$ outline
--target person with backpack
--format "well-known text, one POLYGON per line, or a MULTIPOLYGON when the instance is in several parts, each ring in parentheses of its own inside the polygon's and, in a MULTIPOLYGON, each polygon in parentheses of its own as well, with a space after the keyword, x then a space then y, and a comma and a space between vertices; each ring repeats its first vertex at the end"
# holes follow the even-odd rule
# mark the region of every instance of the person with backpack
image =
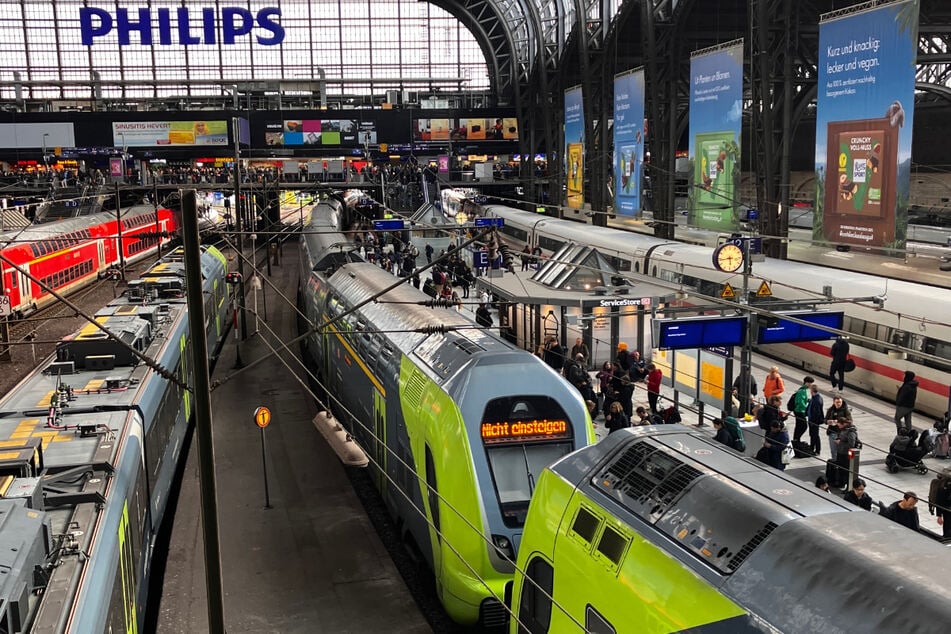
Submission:
POLYGON ((793 435, 794 448, 798 451, 801 445, 801 439, 808 429, 807 411, 808 411, 810 399, 810 388, 814 383, 813 377, 809 376, 805 376, 802 384, 790 398, 786 408, 795 414, 795 425, 793 435))
POLYGON ((722 419, 716 417, 713 421, 713 425, 716 432, 714 439, 722 443, 741 453, 745 453, 746 447, 742 431, 738 421, 734 417, 728 416, 722 419))
POLYGON ((824 423, 825 415, 823 399, 819 392, 817 384, 813 383, 810 387, 810 399, 806 414, 809 428, 810 446, 810 450, 814 456, 818 456, 821 452, 821 447, 820 426, 824 423))
POLYGON ((942 527, 944 539, 951 537, 951 469, 945 468, 937 477, 933 479, 930 485, 928 503, 930 513, 936 516, 938 525, 942 527))
POLYGON ((773 396, 781 396, 785 389, 783 380, 779 372, 778 366, 772 366, 764 382, 764 391, 763 389, 764 398, 768 401, 773 396))

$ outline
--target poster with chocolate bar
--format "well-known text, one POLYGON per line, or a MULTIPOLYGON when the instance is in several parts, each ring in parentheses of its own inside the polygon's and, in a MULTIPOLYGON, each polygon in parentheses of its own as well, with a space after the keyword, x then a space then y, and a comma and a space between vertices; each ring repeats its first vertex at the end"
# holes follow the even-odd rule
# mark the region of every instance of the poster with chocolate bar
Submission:
POLYGON ((886 254, 901 256, 906 243, 917 46, 918 0, 888 0, 858 5, 823 15, 820 20, 816 128, 816 196, 812 240, 829 245, 855 245, 875 249, 886 254))

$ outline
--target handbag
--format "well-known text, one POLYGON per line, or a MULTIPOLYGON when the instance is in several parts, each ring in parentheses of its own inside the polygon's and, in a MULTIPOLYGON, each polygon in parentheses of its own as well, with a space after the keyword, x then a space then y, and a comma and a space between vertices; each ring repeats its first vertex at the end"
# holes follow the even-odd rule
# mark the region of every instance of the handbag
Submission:
POLYGON ((781 456, 781 464, 787 465, 791 463, 794 456, 794 450, 791 445, 784 446, 781 456))
POLYGON ((856 367, 855 361, 850 357, 846 359, 844 366, 844 372, 848 373, 854 371, 856 367))

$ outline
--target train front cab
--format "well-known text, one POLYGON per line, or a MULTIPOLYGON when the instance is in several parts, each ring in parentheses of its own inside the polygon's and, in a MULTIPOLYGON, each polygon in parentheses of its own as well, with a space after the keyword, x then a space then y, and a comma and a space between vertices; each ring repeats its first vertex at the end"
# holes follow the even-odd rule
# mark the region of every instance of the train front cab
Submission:
POLYGON ((746 612, 685 566, 646 539, 549 468, 539 478, 522 541, 512 595, 514 619, 510 625, 510 634, 580 632, 649 634, 685 631, 747 632, 746 612))

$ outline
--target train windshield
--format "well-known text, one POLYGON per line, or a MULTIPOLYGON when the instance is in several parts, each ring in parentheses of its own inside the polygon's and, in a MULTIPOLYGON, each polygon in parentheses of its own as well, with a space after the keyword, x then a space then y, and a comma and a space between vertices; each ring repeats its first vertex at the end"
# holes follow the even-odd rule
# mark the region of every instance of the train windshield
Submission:
POLYGON ((541 471, 550 464, 575 449, 572 428, 562 407, 553 399, 547 396, 516 396, 491 400, 487 405, 481 424, 481 435, 486 452, 501 513, 506 526, 516 529, 524 525, 530 499, 541 471))

